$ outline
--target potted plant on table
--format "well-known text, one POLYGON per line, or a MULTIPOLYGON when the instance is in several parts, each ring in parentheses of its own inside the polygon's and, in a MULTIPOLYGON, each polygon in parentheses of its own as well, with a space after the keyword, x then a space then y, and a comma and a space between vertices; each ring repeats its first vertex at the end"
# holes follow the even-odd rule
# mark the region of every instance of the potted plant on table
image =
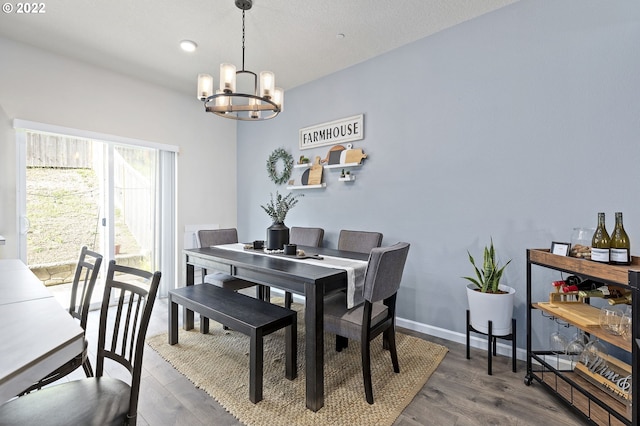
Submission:
POLYGON ((303 194, 294 195, 290 193, 285 196, 283 196, 276 191, 275 198, 272 192, 270 202, 260 207, 271 217, 273 223, 267 230, 267 235, 266 246, 267 250, 279 250, 283 249, 284 245, 289 243, 289 228, 283 224, 288 212, 299 202, 298 198, 303 196, 303 194))
POLYGON ((504 270, 511 260, 501 267, 496 260, 496 253, 492 239, 489 247, 485 246, 482 270, 476 265, 473 256, 468 252, 469 261, 473 265, 476 277, 462 277, 471 282, 467 287, 467 295, 469 306, 471 327, 482 333, 488 334, 488 321, 492 321, 492 334, 497 337, 511 334, 511 324, 515 294, 515 288, 500 284, 504 270))

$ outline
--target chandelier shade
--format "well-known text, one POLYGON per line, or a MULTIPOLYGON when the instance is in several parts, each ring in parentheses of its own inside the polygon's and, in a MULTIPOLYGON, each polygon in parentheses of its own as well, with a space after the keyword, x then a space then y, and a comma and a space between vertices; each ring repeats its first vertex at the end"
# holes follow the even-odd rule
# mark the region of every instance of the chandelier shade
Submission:
POLYGON ((261 71, 259 76, 255 73, 245 69, 244 59, 245 47, 245 11, 252 7, 252 0, 236 0, 235 5, 242 10, 242 68, 238 71, 235 65, 226 63, 220 65, 219 88, 214 90, 214 77, 209 74, 198 74, 197 86, 198 99, 204 103, 206 113, 210 112, 225 118, 247 121, 255 121, 271 119, 279 114, 283 109, 284 93, 283 89, 275 86, 275 74, 270 71, 261 71), (244 91, 239 91, 237 81, 240 76, 244 82, 249 81, 244 91))

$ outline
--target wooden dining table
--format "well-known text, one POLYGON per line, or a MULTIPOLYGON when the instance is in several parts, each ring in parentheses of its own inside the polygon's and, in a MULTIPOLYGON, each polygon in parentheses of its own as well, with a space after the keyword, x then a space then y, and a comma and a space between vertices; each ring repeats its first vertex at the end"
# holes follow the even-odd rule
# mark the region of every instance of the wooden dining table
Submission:
POLYGON ((0 259, 0 405, 12 398, 82 352, 84 345, 84 331, 44 285, 23 262, 17 259, 0 259))
MULTIPOLYGON (((324 374, 323 299, 326 294, 339 289, 347 289, 347 271, 340 269, 309 264, 290 260, 283 256, 267 256, 255 253, 250 250, 242 252, 214 247, 184 249, 184 277, 186 285, 194 285, 194 273, 196 267, 223 272, 248 281, 302 295, 305 299, 305 343, 306 407, 313 411, 317 411, 324 406, 324 374)), ((365 261, 369 258, 367 254, 321 248, 299 246, 306 253, 365 261)), ((183 327, 187 330, 194 328, 194 312, 183 309, 183 327)))

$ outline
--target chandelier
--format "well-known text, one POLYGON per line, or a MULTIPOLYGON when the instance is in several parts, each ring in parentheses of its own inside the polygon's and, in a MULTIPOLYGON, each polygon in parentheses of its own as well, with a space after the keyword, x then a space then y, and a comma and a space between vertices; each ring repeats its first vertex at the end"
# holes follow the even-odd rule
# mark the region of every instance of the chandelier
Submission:
POLYGON ((224 63, 220 65, 220 73, 219 88, 214 93, 213 88, 214 78, 208 74, 198 74, 198 99, 204 103, 206 113, 210 112, 225 118, 247 121, 255 121, 271 119, 279 114, 282 110, 284 93, 282 89, 275 86, 275 77, 273 71, 260 71, 260 87, 258 92, 258 76, 253 72, 245 69, 245 11, 251 9, 253 0, 235 0, 235 5, 242 10, 242 70, 236 71, 235 65, 224 63), (238 77, 242 77, 246 80, 253 83, 253 92, 244 93, 236 90, 236 81, 238 77))

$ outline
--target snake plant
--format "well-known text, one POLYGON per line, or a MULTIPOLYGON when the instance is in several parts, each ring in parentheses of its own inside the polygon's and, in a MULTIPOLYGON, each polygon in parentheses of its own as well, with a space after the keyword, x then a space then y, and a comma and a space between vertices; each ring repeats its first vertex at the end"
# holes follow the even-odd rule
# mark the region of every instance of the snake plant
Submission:
POLYGON ((463 277, 474 284, 484 293, 502 293, 499 289, 499 284, 505 268, 511 261, 510 259, 505 265, 500 268, 496 260, 496 256, 492 238, 490 247, 485 246, 484 251, 484 257, 482 269, 479 269, 476 265, 473 256, 467 251, 469 259, 475 270, 476 278, 470 277, 463 277))

